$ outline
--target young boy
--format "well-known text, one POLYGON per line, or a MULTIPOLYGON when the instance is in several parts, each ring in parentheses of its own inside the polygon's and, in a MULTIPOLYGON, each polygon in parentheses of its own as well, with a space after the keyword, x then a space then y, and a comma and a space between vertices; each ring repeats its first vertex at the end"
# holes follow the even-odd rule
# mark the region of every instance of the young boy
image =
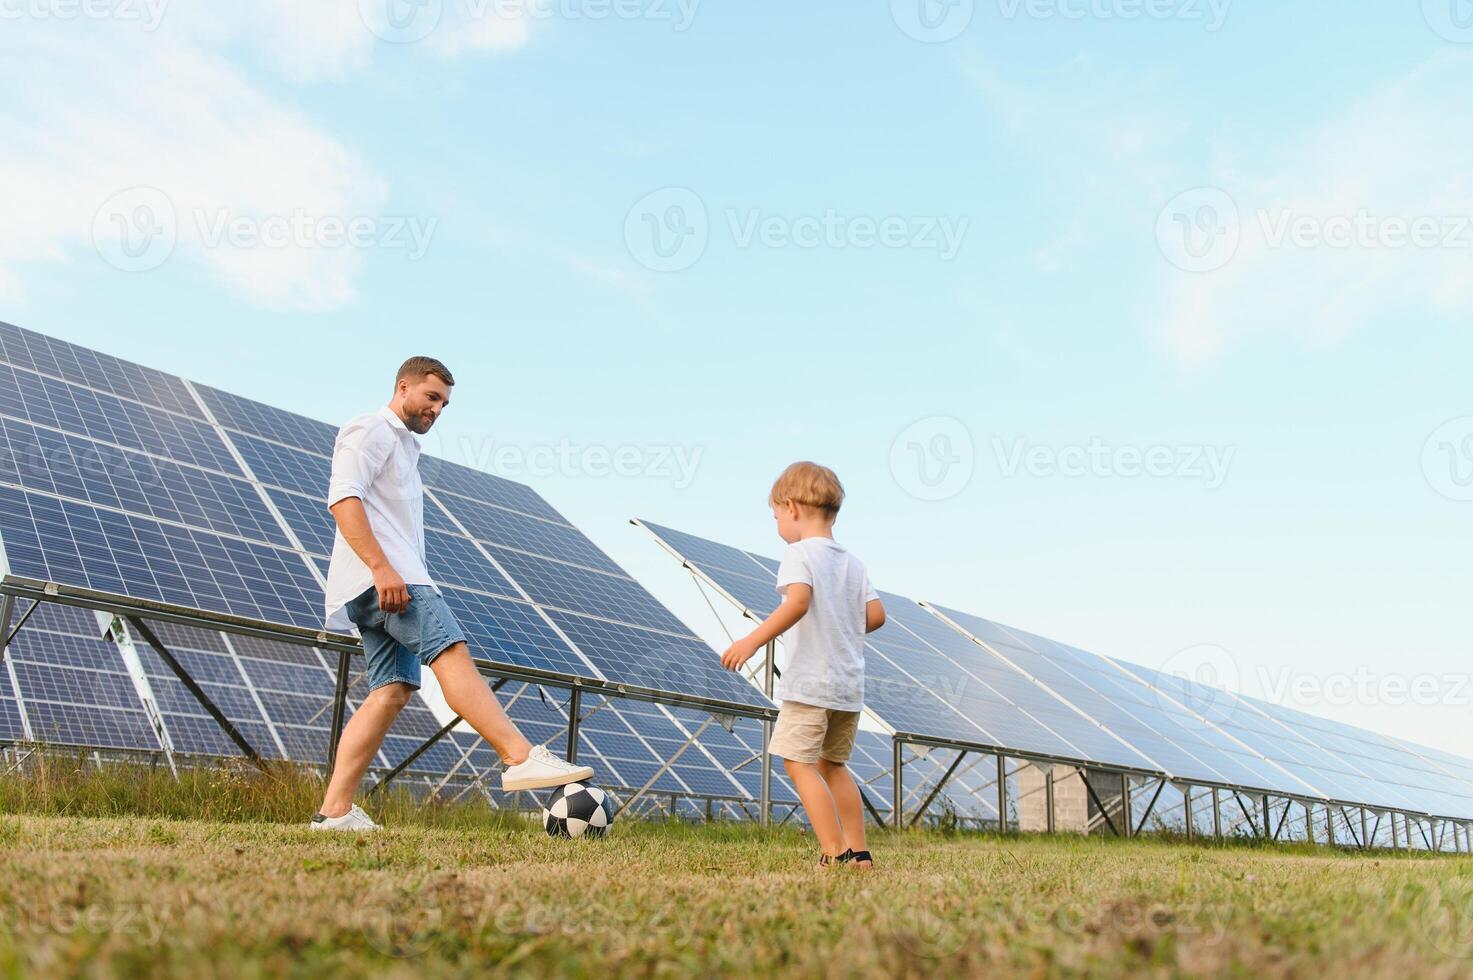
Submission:
POLYGON ((784 598, 778 609, 746 637, 733 644, 722 656, 723 667, 736 671, 768 643, 783 634, 788 662, 781 679, 782 703, 770 744, 771 753, 782 757, 822 849, 819 866, 851 862, 866 869, 872 864, 866 843, 860 792, 845 765, 853 749, 863 699, 864 635, 883 626, 886 614, 861 561, 836 542, 831 533, 845 494, 834 471, 809 461, 790 465, 775 482, 769 500, 780 536, 789 546, 779 569, 777 588, 784 598))

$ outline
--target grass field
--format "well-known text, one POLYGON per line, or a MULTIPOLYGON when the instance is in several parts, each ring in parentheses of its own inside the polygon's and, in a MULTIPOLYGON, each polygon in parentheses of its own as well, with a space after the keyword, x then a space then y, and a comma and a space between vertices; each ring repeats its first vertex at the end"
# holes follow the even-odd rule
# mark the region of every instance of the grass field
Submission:
POLYGON ((154 772, 68 772, 65 767, 0 779, 0 973, 13 977, 343 975, 403 976, 689 974, 1370 977, 1473 977, 1473 858, 1102 839, 875 833, 876 870, 814 873, 812 839, 790 829, 621 822, 605 841, 557 841, 523 820, 472 806, 418 808, 405 798, 386 799, 374 812, 394 826, 368 838, 308 834, 300 804, 316 794, 311 780, 201 772, 179 783, 154 772))

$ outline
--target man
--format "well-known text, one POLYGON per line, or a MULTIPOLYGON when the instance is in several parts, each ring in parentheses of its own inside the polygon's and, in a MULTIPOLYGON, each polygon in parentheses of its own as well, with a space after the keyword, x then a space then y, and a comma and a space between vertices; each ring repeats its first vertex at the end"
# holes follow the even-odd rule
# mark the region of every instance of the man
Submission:
POLYGON ((449 706, 495 749, 503 761, 502 788, 506 791, 546 788, 591 779, 593 769, 568 763, 539 746, 533 747, 508 718, 474 666, 463 633, 429 574, 426 558, 423 513, 423 487, 418 472, 419 444, 415 436, 428 432, 449 403, 454 378, 436 358, 412 357, 399 369, 392 401, 378 412, 355 417, 340 430, 336 441, 327 503, 337 525, 326 590, 327 628, 345 631, 351 622, 362 635, 370 692, 343 730, 335 765, 321 809, 311 822, 312 830, 370 831, 380 829, 352 799, 394 719, 419 685, 422 664, 431 666, 449 706))

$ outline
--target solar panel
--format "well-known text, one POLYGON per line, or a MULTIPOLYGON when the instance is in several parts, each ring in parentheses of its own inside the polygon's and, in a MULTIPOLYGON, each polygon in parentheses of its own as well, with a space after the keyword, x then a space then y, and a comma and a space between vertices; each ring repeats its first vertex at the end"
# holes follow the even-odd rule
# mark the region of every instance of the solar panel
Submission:
MULTIPOLYGON (((0 396, 0 541, 8 575, 313 631, 321 626, 323 578, 335 536, 323 503, 337 429, 324 423, 8 325, 0 325, 0 381, 13 381, 0 396)), ((428 455, 421 458, 429 562, 480 657, 494 665, 624 686, 754 710, 771 708, 758 692, 719 669, 714 653, 531 488, 428 455)))
MULTIPOLYGON (((1113 692, 1110 696, 1155 729, 1168 733, 1193 755, 1227 776, 1229 784, 1265 792, 1327 799, 1355 805, 1464 816, 1473 811, 1473 800, 1454 783, 1440 778, 1434 766, 1386 738, 1364 730, 1230 692, 1224 692, 1114 658, 1104 658, 1069 646, 942 608, 941 613, 965 629, 988 635, 988 641, 1016 656, 1022 652, 1010 639, 1028 649, 1047 653, 1046 660, 1096 690, 1113 692)), ((1180 768, 1171 773, 1180 778, 1201 779, 1180 768)), ((1055 684, 1058 674, 1052 674, 1045 683, 1055 684)), ((1031 671, 1039 660, 1026 661, 1031 671)))
MULTIPOLYGON (((866 706, 895 731, 1028 753, 1142 769, 1155 769, 1150 761, 1007 666, 988 658, 983 651, 904 597, 882 593, 888 616, 887 626, 868 637, 866 663, 866 706)), ((646 521, 639 522, 753 618, 763 618, 777 606, 775 561, 646 521)))
POLYGON ((87 612, 66 607, 42 607, 6 649, 6 657, 11 661, 12 675, 34 739, 55 745, 135 751, 158 751, 161 746, 117 648, 100 638, 93 615, 87 612))
POLYGON ((1174 778, 1304 795, 1319 795, 1311 785, 1272 764, 1132 676, 1127 675, 1099 656, 1039 636, 941 606, 931 607, 1002 660, 1009 663, 1128 742, 1174 778))

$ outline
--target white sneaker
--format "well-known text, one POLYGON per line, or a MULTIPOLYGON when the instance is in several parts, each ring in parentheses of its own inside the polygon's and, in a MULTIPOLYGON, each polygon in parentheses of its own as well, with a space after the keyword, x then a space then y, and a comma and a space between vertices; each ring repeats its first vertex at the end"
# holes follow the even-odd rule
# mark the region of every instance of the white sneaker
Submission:
POLYGON ((501 782, 503 791, 512 791, 548 788, 590 780, 593 775, 593 768, 572 764, 552 754, 543 746, 535 746, 531 751, 528 758, 523 762, 503 770, 501 782))
POLYGON ((319 813, 314 816, 310 825, 311 831, 339 831, 366 832, 382 830, 381 826, 375 823, 356 803, 343 816, 330 818, 319 813))

